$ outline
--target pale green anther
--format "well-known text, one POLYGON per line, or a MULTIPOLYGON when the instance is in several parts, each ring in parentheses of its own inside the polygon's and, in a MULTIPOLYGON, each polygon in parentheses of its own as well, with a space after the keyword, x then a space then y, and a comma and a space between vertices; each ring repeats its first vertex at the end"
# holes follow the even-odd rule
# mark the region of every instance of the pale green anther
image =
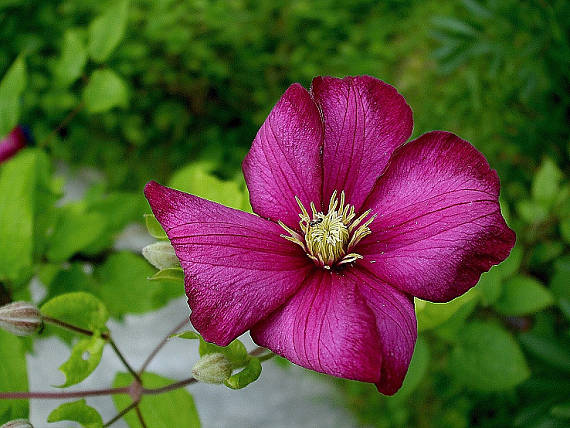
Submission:
POLYGON ((359 227, 359 224, 372 212, 368 210, 354 220, 355 212, 354 206, 345 203, 345 195, 343 190, 340 195, 340 202, 337 196, 338 192, 334 191, 330 200, 327 213, 317 211, 314 202, 309 203, 313 215, 311 217, 298 197, 295 198, 301 210, 299 223, 303 236, 281 222, 278 223, 287 231, 289 235, 280 235, 286 239, 300 246, 313 261, 324 268, 329 269, 335 264, 345 264, 354 262, 364 257, 350 251, 358 242, 371 233, 369 226, 376 216, 371 217, 359 227))

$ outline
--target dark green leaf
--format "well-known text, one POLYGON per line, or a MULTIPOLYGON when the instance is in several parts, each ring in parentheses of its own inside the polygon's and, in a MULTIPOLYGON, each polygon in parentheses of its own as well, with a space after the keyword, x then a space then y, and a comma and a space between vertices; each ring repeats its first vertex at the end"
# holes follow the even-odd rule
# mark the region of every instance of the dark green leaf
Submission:
POLYGON ((542 163, 533 180, 531 190, 533 199, 547 207, 551 206, 557 196, 559 189, 559 184, 562 176, 561 172, 555 163, 547 157, 542 163))
POLYGON ((20 98, 26 86, 26 65, 22 57, 18 57, 5 74, 0 81, 0 138, 6 136, 19 122, 21 106, 20 103, 20 98))
POLYGON ((83 98, 87 110, 91 113, 99 113, 107 111, 115 107, 127 107, 129 95, 127 87, 123 79, 113 71, 106 69, 104 70, 97 70, 91 75, 90 80, 83 93, 83 98))
POLYGON ((500 296, 502 292, 503 286, 502 280, 503 276, 497 267, 493 267, 490 271, 482 274, 480 279, 477 285, 477 288, 480 292, 483 305, 487 306, 495 303, 500 296))
MULTIPOLYGON (((0 329, 0 392, 28 391, 28 383, 25 353, 22 339, 0 329)), ((14 419, 28 417, 29 407, 27 400, 0 400, 0 424, 7 422, 14 419)))
MULTIPOLYGON (((200 427, 200 422, 193 398, 186 389, 177 389, 167 393, 156 395, 146 395, 142 397, 139 408, 148 427, 157 428, 170 428, 174 427, 195 428, 200 427)), ((143 384, 145 388, 158 388, 174 383, 174 381, 152 373, 147 372, 142 375, 143 384)), ((118 373, 113 383, 113 387, 123 387, 132 384, 132 376, 127 373, 118 373)), ((120 411, 127 407, 132 400, 126 395, 113 395, 113 400, 118 411, 120 411)), ((134 428, 142 428, 135 413, 130 411, 124 418, 129 427, 134 428)))
POLYGON ((101 62, 105 61, 117 46, 124 36, 126 29, 128 16, 129 0, 120 0, 108 3, 109 5, 102 15, 95 19, 89 27, 89 43, 88 48, 90 56, 97 62, 101 62))
POLYGON ((528 314, 540 311, 553 303, 553 297, 549 290, 536 280, 530 277, 519 275, 505 282, 502 295, 494 305, 495 309, 502 314, 515 316, 528 314))
POLYGON ((568 347, 552 338, 545 337, 532 332, 519 335, 520 341, 524 348, 535 356, 553 367, 564 371, 570 373, 570 355, 568 351, 568 347))
POLYGON ((79 340, 73 347, 69 358, 59 369, 63 372, 66 377, 66 382, 58 387, 68 387, 76 384, 82 381, 90 375, 96 368, 100 362, 106 341, 98 335, 79 340))
POLYGON ((48 417, 47 421, 51 423, 62 421, 72 421, 77 422, 84 428, 103 428, 103 422, 102 418, 96 409, 87 405, 85 399, 82 399, 74 402, 64 403, 52 411, 48 417))
POLYGON ((244 369, 233 375, 225 381, 225 385, 232 389, 241 389, 247 386, 251 383, 257 380, 261 374, 262 368, 261 364, 258 358, 252 357, 249 361, 247 365, 244 369))
POLYGON ((530 374, 526 361, 517 343, 508 332, 497 325, 490 323, 477 321, 466 325, 459 336, 459 343, 452 352, 450 364, 452 371, 456 376, 457 380, 472 389, 484 391, 498 391, 512 388, 528 378, 530 374))

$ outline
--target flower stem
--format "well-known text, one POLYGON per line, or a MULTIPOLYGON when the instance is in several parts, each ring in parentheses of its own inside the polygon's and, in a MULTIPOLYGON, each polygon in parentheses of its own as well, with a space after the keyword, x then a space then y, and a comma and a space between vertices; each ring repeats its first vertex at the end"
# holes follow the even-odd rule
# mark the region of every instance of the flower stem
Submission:
POLYGON ((135 407, 135 410, 138 418, 143 428, 147 428, 147 426, 144 420, 142 413, 137 404, 137 407, 135 407))
MULTIPOLYGON (((82 328, 57 319, 49 317, 42 315, 43 321, 71 331, 77 333, 92 337, 95 333, 93 331, 82 328)), ((101 338, 109 342, 113 350, 128 371, 134 376, 137 381, 141 382, 140 375, 136 372, 134 370, 126 360, 124 356, 120 351, 111 336, 108 332, 101 333, 101 338)))
POLYGON ((79 398, 91 396, 105 396, 119 394, 129 394, 130 390, 128 386, 127 387, 113 388, 67 392, 0 392, 0 400, 3 399, 58 399, 79 398))
POLYGON ((162 340, 152 351, 144 362, 138 372, 140 376, 142 374, 150 363, 162 348, 167 342, 170 336, 171 336, 177 332, 188 323, 188 319, 186 318, 169 332, 162 340))
POLYGON ((121 411, 114 417, 102 426, 105 428, 110 426, 116 422, 129 412, 134 408, 138 406, 138 402, 132 402, 132 403, 121 411))

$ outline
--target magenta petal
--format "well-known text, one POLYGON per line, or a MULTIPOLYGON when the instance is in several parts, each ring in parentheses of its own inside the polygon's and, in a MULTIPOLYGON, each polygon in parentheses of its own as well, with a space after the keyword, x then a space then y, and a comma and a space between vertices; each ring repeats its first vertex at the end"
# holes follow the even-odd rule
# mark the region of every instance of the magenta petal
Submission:
POLYGON ((15 154, 26 146, 27 138, 28 140, 25 130, 20 126, 16 126, 5 138, 0 140, 0 163, 1 163, 15 155, 15 154))
POLYGON ((341 79, 329 77, 318 77, 313 80, 311 92, 322 111, 325 129, 325 137, 323 156, 323 200, 328 201, 334 190, 346 192, 348 202, 356 207, 357 212, 373 187, 374 183, 385 167, 393 151, 410 137, 413 126, 412 111, 401 95, 391 86, 370 76, 358 76, 341 79))
POLYGON ((286 304, 270 316, 252 328, 251 333, 255 342, 270 349, 297 364, 320 372, 340 377, 370 382, 375 382, 379 379, 382 359, 374 314, 368 307, 355 282, 345 277, 334 273, 318 270, 295 294, 286 304))
POLYGON ((321 155, 323 130, 319 112, 309 93, 299 84, 292 84, 276 105, 258 132, 250 150, 243 162, 243 170, 249 191, 252 208, 259 215, 276 221, 280 220, 291 227, 298 228, 299 216, 300 210, 294 196, 299 197, 306 207, 312 201, 320 207, 321 199, 322 168, 321 155))
POLYGON ((483 155, 467 142, 450 133, 436 131, 424 135, 403 147, 394 154, 384 175, 379 179, 364 208, 371 208, 378 217, 371 225, 372 234, 363 240, 356 251, 365 256, 361 264, 382 280, 408 293, 431 301, 444 302, 457 297, 476 284, 481 274, 506 258, 515 242, 515 234, 506 224, 501 214, 498 201, 499 181, 496 172, 492 170, 483 155))
POLYGON ((366 299, 367 305, 375 315, 377 329, 380 339, 380 351, 383 357, 380 378, 376 383, 378 390, 387 395, 392 395, 400 388, 405 377, 412 357, 417 336, 417 325, 412 297, 404 294, 388 285, 381 282, 365 271, 357 267, 347 270, 347 276, 353 276, 355 282, 359 284, 359 290, 362 296, 366 299))
POLYGON ((292 244, 279 236, 283 231, 278 225, 262 218, 159 185, 155 182, 149 182, 145 189, 145 194, 156 217, 167 233, 184 270, 188 301, 192 310, 191 319, 194 326, 206 340, 224 346, 286 301, 302 283, 309 272, 316 268, 309 261, 298 246, 292 244))

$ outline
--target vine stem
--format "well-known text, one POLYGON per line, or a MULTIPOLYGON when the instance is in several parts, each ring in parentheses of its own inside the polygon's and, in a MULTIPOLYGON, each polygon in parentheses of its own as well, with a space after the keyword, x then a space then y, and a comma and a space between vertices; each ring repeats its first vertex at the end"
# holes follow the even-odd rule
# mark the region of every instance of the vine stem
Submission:
POLYGON ((139 375, 143 373, 146 369, 150 363, 162 348, 167 342, 170 337, 171 336, 176 333, 185 326, 189 322, 188 318, 186 318, 172 329, 161 341, 152 351, 142 365, 138 372, 139 375))
MULTIPOLYGON (((105 332, 101 332, 101 338, 109 342, 113 350, 125 367, 134 378, 140 383, 142 383, 139 373, 135 372, 119 349, 109 333, 105 332)), ((91 336, 96 335, 93 331, 82 328, 65 322, 54 318, 42 315, 42 320, 46 322, 82 335, 91 336)))

